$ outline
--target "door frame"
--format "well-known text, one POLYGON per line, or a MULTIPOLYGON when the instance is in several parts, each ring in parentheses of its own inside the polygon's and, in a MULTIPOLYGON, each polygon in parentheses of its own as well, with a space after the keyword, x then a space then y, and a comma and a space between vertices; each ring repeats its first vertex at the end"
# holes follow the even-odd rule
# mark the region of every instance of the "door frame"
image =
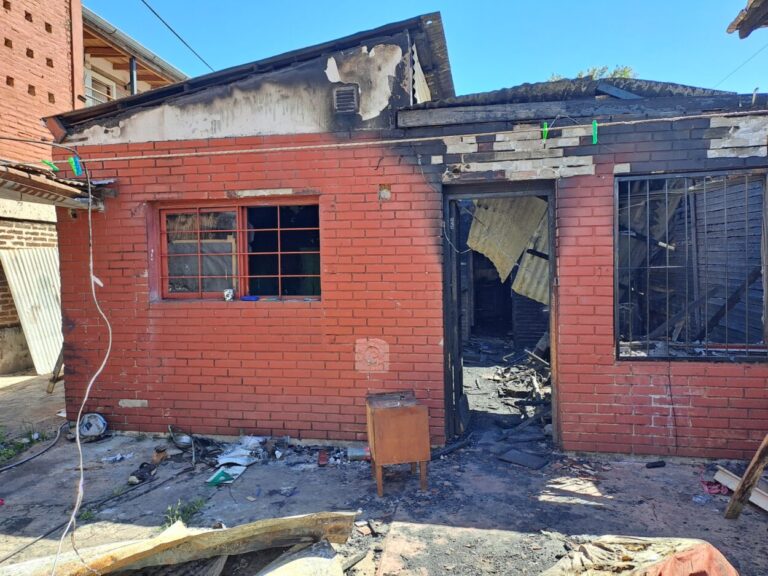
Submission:
POLYGON ((443 185, 443 295, 444 317, 444 381, 445 433, 448 441, 458 435, 460 428, 458 416, 461 397, 463 393, 461 335, 458 284, 458 259, 453 247, 457 245, 458 231, 456 215, 456 200, 468 200, 533 196, 546 197, 549 232, 550 301, 549 312, 550 357, 552 392, 553 439, 557 443, 559 436, 557 389, 557 291, 556 240, 555 242, 557 183, 552 180, 533 180, 529 181, 510 181, 482 184, 443 185))

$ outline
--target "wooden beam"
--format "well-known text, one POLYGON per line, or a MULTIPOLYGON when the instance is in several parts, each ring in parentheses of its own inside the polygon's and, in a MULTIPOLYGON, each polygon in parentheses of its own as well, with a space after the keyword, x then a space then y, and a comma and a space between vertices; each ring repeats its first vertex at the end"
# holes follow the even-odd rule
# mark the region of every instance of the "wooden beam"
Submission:
MULTIPOLYGON (((170 82, 170 80, 162 76, 153 70, 145 67, 141 65, 141 62, 137 62, 138 68, 139 79, 142 80, 148 81, 148 78, 156 78, 166 83, 170 82)), ((121 71, 130 71, 130 62, 118 62, 113 64, 113 69, 121 71)))
POLYGON ((734 519, 738 518, 745 503, 749 500, 753 489, 760 479, 768 461, 768 433, 766 435, 752 459, 745 473, 734 492, 725 513, 725 519, 734 519))
MULTIPOLYGON (((244 554, 272 548, 290 547, 296 544, 317 542, 324 539, 339 544, 346 542, 350 534, 355 516, 355 512, 322 512, 305 515, 263 520, 230 528, 214 530, 189 529, 179 521, 157 536, 145 540, 114 543, 80 551, 78 556, 70 553, 60 558, 56 574, 70 576, 89 576, 94 573, 104 574, 135 570, 155 566, 166 566, 215 557, 244 554)), ((50 573, 52 557, 42 557, 8 567, 4 574, 24 576, 50 573)))
POLYGON ((86 48, 85 53, 90 56, 96 58, 114 59, 116 58, 125 59, 130 58, 122 53, 114 50, 103 48, 86 48))
POLYGON ((745 280, 727 299, 723 306, 715 312, 711 318, 707 322, 705 327, 701 329, 694 339, 700 341, 716 327, 727 313, 735 307, 741 300, 742 296, 753 283, 762 276, 762 267, 758 266, 753 269, 745 280))
POLYGON ((768 25, 768 1, 764 0, 753 0, 747 8, 741 11, 737 17, 729 26, 727 30, 730 33, 739 30, 739 37, 743 39, 750 35, 756 29, 768 25))
POLYGON ((684 309, 676 313, 670 317, 664 322, 653 330, 647 335, 647 340, 655 339, 659 337, 663 334, 668 331, 669 327, 676 324, 680 320, 684 318, 688 313, 689 309, 697 306, 716 293, 717 289, 715 286, 709 290, 706 294, 688 305, 688 309, 684 309))
MULTIPOLYGON (((567 116, 594 118, 618 115, 644 118, 649 117, 667 117, 698 113, 731 110, 739 108, 743 111, 743 104, 750 105, 748 101, 741 102, 739 95, 725 95, 721 96, 643 98, 631 100, 588 99, 553 102, 535 102, 510 104, 472 105, 404 110, 398 112, 397 122, 399 128, 424 127, 471 123, 497 122, 502 121, 516 122, 567 116)), ((768 102, 765 96, 758 96, 756 109, 764 109, 768 102)))

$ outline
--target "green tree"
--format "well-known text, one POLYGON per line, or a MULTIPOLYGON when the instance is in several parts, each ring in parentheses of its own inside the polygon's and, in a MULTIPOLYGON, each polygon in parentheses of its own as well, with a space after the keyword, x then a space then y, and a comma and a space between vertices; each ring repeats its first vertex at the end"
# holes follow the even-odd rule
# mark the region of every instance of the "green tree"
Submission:
MULTIPOLYGON (((637 74, 631 66, 626 66, 616 65, 612 70, 606 65, 601 66, 595 66, 582 70, 577 73, 576 78, 582 78, 591 77, 595 80, 605 78, 636 78, 637 74)), ((559 74, 554 73, 550 76, 549 81, 563 80, 565 77, 559 74)))

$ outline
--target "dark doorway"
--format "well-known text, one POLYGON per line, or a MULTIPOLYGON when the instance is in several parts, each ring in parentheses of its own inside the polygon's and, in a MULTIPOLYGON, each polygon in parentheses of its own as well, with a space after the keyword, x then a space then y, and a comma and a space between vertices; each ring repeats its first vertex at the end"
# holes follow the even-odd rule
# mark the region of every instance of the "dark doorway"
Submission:
POLYGON ((465 431, 473 420, 491 420, 511 425, 525 418, 551 397, 551 368, 549 363, 550 303, 554 259, 551 246, 552 206, 551 186, 538 184, 533 186, 510 186, 506 189, 452 188, 447 192, 445 205, 446 355, 447 430, 449 438, 465 431), (536 399, 529 398, 529 389, 535 389, 536 399))

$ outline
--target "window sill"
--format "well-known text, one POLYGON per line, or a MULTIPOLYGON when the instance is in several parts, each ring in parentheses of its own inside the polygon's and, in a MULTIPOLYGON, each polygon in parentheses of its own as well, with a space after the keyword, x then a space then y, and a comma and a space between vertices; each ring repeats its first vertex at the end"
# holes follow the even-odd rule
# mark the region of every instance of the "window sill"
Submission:
POLYGON ((237 299, 230 301, 226 301, 222 299, 202 298, 156 298, 150 300, 150 306, 177 306, 186 304, 219 306, 228 307, 249 307, 262 304, 313 304, 322 302, 321 298, 303 298, 277 299, 261 298, 258 300, 247 300, 237 299))
POLYGON ((717 356, 616 356, 616 362, 621 363, 631 362, 656 363, 688 362, 708 364, 709 363, 728 363, 732 364, 749 363, 768 363, 768 351, 745 355, 737 355, 737 354, 717 356))

